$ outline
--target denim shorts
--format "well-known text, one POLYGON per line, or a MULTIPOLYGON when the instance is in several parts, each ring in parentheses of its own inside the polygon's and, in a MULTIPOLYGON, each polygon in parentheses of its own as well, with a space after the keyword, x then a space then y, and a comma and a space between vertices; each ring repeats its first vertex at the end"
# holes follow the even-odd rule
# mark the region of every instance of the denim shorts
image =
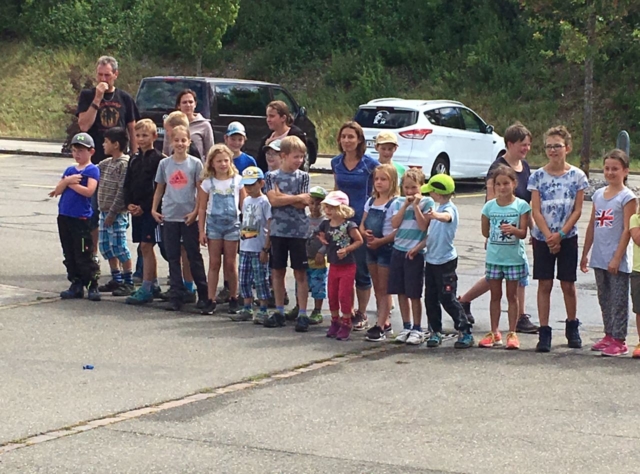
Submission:
POLYGON ((393 250, 393 244, 387 244, 374 250, 372 249, 366 248, 367 260, 367 265, 376 265, 386 267, 390 266, 392 250, 393 250))
POLYGON ((236 220, 237 221, 229 223, 216 220, 212 215, 207 215, 206 226, 206 230, 207 238, 210 240, 239 241, 240 239, 240 222, 236 220))

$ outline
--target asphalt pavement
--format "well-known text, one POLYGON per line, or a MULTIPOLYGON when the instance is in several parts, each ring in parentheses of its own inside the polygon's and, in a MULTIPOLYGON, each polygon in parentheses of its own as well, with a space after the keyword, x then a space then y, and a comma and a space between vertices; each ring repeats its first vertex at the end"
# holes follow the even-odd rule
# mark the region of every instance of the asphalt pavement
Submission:
MULTIPOLYGON (((351 341, 342 343, 324 338, 325 325, 300 336, 290 327, 271 329, 230 321, 223 311, 207 317, 190 310, 179 314, 163 311, 160 302, 144 308, 127 307, 121 298, 107 297, 100 303, 58 300, 57 293, 66 286, 56 228, 57 202, 47 196, 70 159, 0 154, 0 167, 5 184, 0 190, 0 408, 0 473, 143 472, 432 473, 638 472, 638 440, 637 361, 627 358, 608 360, 588 350, 602 329, 592 273, 578 276, 579 307, 585 350, 568 350, 563 335, 564 307, 558 287, 552 297, 553 352, 547 355, 533 352, 537 336, 522 335, 522 350, 454 350, 452 338, 436 350, 366 343, 357 332, 351 341)), ((459 272, 461 293, 482 275, 484 256, 479 217, 483 200, 480 186, 462 185, 455 200, 462 218, 456 242, 460 257, 459 272)), ((473 303, 477 337, 488 331, 488 299, 486 295, 473 303)), ((535 281, 527 293, 527 309, 536 321, 535 281)), ((313 172, 312 183, 332 187, 332 177, 313 172)), ((580 224, 583 236, 589 210, 587 203, 580 224)), ((631 321, 629 342, 636 344, 635 323, 631 321)), ((392 321, 397 329, 401 320, 396 309, 392 321)), ((160 260, 160 276, 168 274, 166 264, 160 260)), ((367 312, 374 319, 375 305, 372 299, 367 312)), ((287 288, 293 295, 293 279, 288 277, 287 288)), ((631 177, 631 185, 640 185, 640 179, 631 177)))

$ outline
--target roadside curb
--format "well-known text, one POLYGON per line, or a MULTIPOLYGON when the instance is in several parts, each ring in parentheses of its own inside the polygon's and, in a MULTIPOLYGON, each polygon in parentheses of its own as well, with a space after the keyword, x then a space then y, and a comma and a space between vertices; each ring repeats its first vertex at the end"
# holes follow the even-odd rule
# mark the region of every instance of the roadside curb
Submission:
POLYGON ((68 154, 59 152, 44 152, 25 150, 20 149, 18 150, 12 150, 0 149, 0 154, 17 155, 35 156, 50 157, 70 158, 72 154, 68 154))

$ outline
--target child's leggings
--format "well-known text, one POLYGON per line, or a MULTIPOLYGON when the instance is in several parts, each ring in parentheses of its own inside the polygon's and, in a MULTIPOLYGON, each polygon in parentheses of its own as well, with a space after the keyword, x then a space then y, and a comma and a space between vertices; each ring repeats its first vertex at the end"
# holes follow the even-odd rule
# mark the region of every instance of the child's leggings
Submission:
POLYGON ((356 268, 356 263, 350 264, 332 264, 329 266, 328 283, 328 298, 330 311, 339 311, 344 315, 351 315, 353 307, 354 291, 356 268))
POLYGON ((621 272, 615 275, 603 269, 594 268, 598 298, 601 309, 605 331, 605 334, 609 335, 616 339, 626 340, 629 315, 629 302, 630 274, 621 272))

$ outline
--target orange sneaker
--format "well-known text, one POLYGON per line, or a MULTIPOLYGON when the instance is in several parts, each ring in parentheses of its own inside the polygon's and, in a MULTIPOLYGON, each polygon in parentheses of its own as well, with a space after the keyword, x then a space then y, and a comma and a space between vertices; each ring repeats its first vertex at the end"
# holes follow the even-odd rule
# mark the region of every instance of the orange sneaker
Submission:
POLYGON ((640 359, 640 342, 635 348, 632 354, 632 358, 640 359))
POLYGON ((485 336, 479 343, 479 347, 488 348, 499 346, 503 345, 501 333, 499 332, 494 333, 489 331, 485 336))
POLYGON ((506 345, 506 349, 509 350, 516 350, 520 348, 519 340, 517 334, 514 332, 509 332, 506 337, 507 342, 506 345))

